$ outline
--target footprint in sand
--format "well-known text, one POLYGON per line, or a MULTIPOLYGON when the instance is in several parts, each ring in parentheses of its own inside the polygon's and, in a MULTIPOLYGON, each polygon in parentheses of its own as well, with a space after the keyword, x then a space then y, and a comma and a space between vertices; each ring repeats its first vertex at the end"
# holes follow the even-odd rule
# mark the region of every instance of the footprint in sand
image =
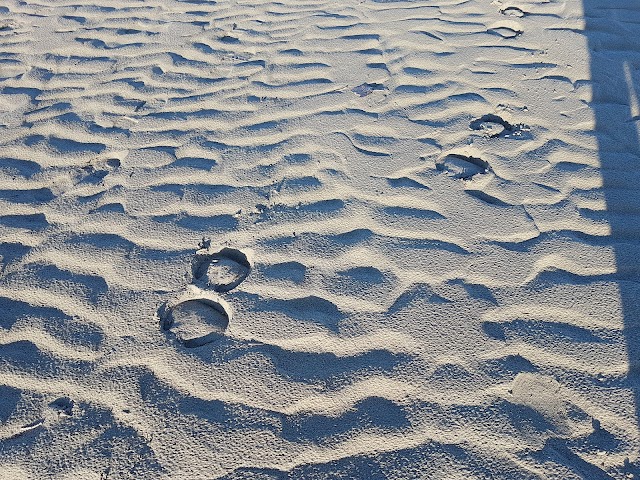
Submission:
POLYGON ((481 131, 486 137, 493 138, 501 136, 506 132, 511 132, 515 127, 498 115, 491 114, 487 114, 470 122, 470 127, 472 130, 481 131))
POLYGON ((511 6, 500 10, 500 13, 506 16, 509 16, 521 18, 525 16, 525 12, 521 9, 517 7, 511 6))
POLYGON ((460 154, 451 153, 436 161, 436 166, 437 170, 447 172, 448 176, 457 179, 467 180, 478 174, 484 174, 491 170, 488 162, 478 157, 468 156, 460 154))
POLYGON ((159 314, 161 327, 166 331, 170 330, 183 345, 188 348, 196 348, 218 340, 223 336, 229 324, 230 312, 224 301, 201 291, 200 295, 196 292, 190 292, 174 302, 169 302, 161 307, 159 314))
POLYGON ((203 240, 192 264, 193 283, 182 296, 163 305, 158 312, 161 328, 166 331, 171 331, 186 348, 196 348, 218 340, 225 334, 231 317, 231 310, 227 303, 216 295, 205 290, 210 288, 216 292, 227 292, 238 286, 248 275, 252 266, 247 254, 239 250, 226 247, 210 253, 210 241, 203 240))
POLYGON ((375 91, 380 90, 385 90, 384 85, 376 83, 364 83, 351 89, 351 91, 355 93, 361 97, 365 97, 375 91))
POLYGON ((5 32, 12 32, 20 28, 22 25, 17 22, 13 20, 6 19, 2 19, 1 21, 0 19, 0 32, 4 33, 5 32))
POLYGON ((212 253, 199 251, 195 257, 192 266, 192 271, 194 282, 218 292, 227 292, 235 288, 247 277, 251 269, 251 263, 246 254, 239 250, 226 247, 216 252, 212 253))
POLYGON ((487 31, 492 34, 497 35, 503 38, 509 39, 514 38, 524 33, 524 31, 520 24, 514 21, 502 21, 495 24, 490 28, 487 31))
POLYGON ((74 412, 74 408, 75 404, 74 401, 67 397, 60 397, 54 401, 49 404, 49 407, 57 413, 59 417, 69 417, 73 416, 74 412))
POLYGON ((527 139, 531 138, 530 129, 527 125, 521 124, 512 124, 505 120, 501 116, 494 114, 487 114, 470 122, 469 127, 473 130, 482 132, 483 135, 488 138, 495 138, 499 137, 515 139, 527 139))

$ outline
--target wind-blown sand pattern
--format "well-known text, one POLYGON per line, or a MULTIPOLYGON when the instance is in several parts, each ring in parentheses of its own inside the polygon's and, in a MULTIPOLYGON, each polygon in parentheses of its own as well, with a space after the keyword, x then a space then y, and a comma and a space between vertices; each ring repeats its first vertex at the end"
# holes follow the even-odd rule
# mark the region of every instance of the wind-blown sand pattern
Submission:
MULTIPOLYGON (((639 293, 638 151, 620 142, 619 155, 629 157, 604 189, 590 59, 599 53, 624 56, 631 116, 611 119, 637 134, 640 51, 640 7, 632 1, 593 2, 587 15, 581 0, 494 1, 484 0, 306 0, 258 1, 160 0, 4 1, 0 10, 0 479, 621 479, 637 477, 640 439, 636 409, 640 362, 628 356, 638 332, 628 327, 639 311, 620 288, 639 293), (620 248, 630 260, 621 265, 620 248)), ((621 105, 604 93, 603 104, 621 105)))

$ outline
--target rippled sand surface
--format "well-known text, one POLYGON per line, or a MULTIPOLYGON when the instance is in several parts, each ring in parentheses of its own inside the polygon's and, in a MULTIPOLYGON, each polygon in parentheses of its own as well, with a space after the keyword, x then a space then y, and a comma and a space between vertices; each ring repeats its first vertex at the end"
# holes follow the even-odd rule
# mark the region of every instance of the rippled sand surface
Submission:
MULTIPOLYGON (((640 8, 632 2, 602 2, 592 19, 615 18, 599 24, 602 41, 589 43, 582 0, 491 2, 487 0, 159 0, 3 1, 0 7, 0 479, 364 479, 624 479, 637 477, 640 438, 635 407, 639 359, 630 359, 628 318, 638 318, 621 293, 621 281, 639 295, 638 151, 619 141, 625 167, 616 168, 617 185, 605 185, 596 127, 591 59, 595 49, 628 58, 627 85, 640 85, 640 50, 634 49, 634 32, 640 36, 640 8), (622 235, 629 261, 621 264, 613 223, 629 227, 622 235), (614 212, 609 199, 622 198, 614 212)), ((636 117, 619 121, 636 127, 640 114, 636 97, 636 117)))

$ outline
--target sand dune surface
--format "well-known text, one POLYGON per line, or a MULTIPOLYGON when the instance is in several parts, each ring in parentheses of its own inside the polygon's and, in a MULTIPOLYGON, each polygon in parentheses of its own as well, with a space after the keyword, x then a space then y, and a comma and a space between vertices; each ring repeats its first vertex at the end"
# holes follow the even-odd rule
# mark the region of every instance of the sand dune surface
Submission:
POLYGON ((639 478, 638 351, 640 220, 638 161, 640 7, 632 1, 558 0, 501 1, 479 0, 89 0, 5 0, 0 9, 0 479, 580 479, 639 478), (620 60, 620 72, 600 66, 602 81, 595 79, 597 59, 620 60))

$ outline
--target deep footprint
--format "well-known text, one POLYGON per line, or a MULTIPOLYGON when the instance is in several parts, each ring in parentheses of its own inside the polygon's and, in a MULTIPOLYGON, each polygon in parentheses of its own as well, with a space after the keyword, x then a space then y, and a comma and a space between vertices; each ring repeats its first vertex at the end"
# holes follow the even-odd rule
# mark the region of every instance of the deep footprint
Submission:
POLYGON ((198 253, 193 261, 192 270, 194 280, 203 283, 206 287, 211 288, 217 292, 227 292, 235 288, 246 279, 251 269, 251 264, 246 255, 239 250, 231 248, 224 248, 221 250, 212 254, 206 253, 198 253))
POLYGON ((168 305, 164 306, 160 314, 161 325, 164 330, 170 330, 183 345, 188 348, 196 348, 218 340, 223 336, 229 324, 229 314, 223 304, 212 299, 203 297, 194 298, 179 302, 172 306, 168 305))
POLYGON ((479 157, 467 156, 460 154, 449 154, 435 163, 438 171, 446 171, 448 175, 453 178, 466 180, 471 178, 477 174, 486 174, 490 169, 489 163, 479 157))

